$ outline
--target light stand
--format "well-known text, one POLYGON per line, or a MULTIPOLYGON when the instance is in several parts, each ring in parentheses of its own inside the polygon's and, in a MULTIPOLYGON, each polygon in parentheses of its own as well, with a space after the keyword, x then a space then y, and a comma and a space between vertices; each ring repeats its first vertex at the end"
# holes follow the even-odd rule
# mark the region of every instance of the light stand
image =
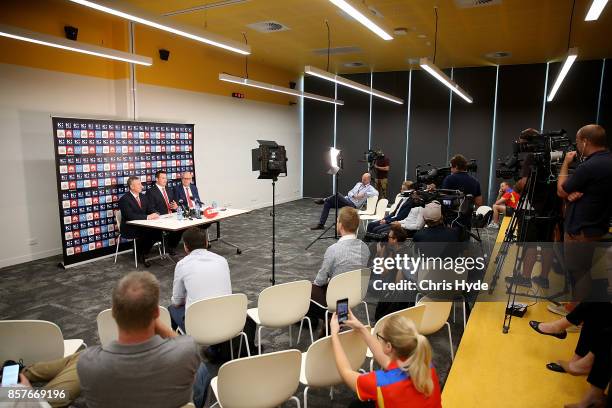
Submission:
POLYGON ((343 167, 343 158, 341 154, 341 151, 331 146, 330 151, 330 169, 328 170, 328 174, 332 175, 333 185, 334 185, 333 192, 334 195, 335 219, 334 223, 328 227, 304 249, 307 250, 316 242, 319 240, 328 239, 339 239, 336 226, 338 217, 338 192, 339 174, 343 167), (332 227, 334 228, 334 236, 325 236, 332 227))

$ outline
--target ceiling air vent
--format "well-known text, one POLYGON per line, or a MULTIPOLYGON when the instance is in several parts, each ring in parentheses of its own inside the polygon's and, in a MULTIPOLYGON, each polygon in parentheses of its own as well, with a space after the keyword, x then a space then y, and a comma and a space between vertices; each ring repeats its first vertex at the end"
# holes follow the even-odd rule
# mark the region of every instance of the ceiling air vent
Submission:
POLYGON ((471 8, 487 6, 498 5, 502 3, 502 0, 455 0, 455 3, 457 7, 462 8, 471 8))
POLYGON ((353 62, 343 63, 344 67, 350 68, 354 68, 361 67, 365 65, 363 62, 361 62, 355 61, 357 62, 353 62))
POLYGON ((510 52, 502 51, 496 51, 498 52, 493 52, 485 54, 485 58, 492 59, 496 59, 507 58, 511 56, 512 55, 510 52))
MULTIPOLYGON (((342 47, 333 47, 329 49, 330 55, 334 55, 349 54, 358 53, 362 52, 362 48, 355 46, 346 46, 342 47)), ((328 48, 324 48, 320 49, 316 49, 311 52, 316 55, 321 55, 325 56, 328 52, 328 48)))
POLYGON ((278 22, 274 21, 260 21, 262 22, 251 23, 246 26, 256 31, 264 33, 286 31, 290 28, 278 22))

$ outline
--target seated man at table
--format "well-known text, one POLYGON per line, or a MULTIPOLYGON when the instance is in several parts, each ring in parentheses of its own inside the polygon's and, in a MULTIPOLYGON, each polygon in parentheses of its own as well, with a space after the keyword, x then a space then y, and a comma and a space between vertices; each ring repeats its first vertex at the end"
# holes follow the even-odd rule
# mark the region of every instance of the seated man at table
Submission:
MULTIPOLYGON (((363 241, 357 239, 356 234, 359 224, 359 216, 356 209, 348 207, 344 207, 339 212, 338 217, 337 232, 341 237, 338 241, 327 248, 321 267, 312 283, 311 299, 315 302, 323 306, 327 306, 326 297, 327 287, 331 278, 342 273, 359 269, 366 268, 370 254, 368 247, 363 241)), ((311 304, 308 314, 312 321, 313 331, 318 325, 318 319, 324 319, 325 310, 311 302, 311 304)), ((322 333, 326 333, 323 328, 322 333)))
MULTIPOLYGON (((154 211, 161 215, 170 214, 178 208, 178 205, 175 199, 173 190, 167 187, 167 174, 164 170, 160 170, 155 173, 156 182, 147 192, 150 204, 154 211)), ((166 233, 167 247, 170 255, 175 255, 175 249, 179 242, 181 237, 181 233, 179 231, 166 233)))
POLYGON ((370 197, 379 195, 378 191, 371 185, 371 175, 365 172, 362 176, 361 181, 356 184, 353 189, 348 192, 347 196, 343 196, 339 193, 334 196, 330 196, 324 199, 315 200, 315 203, 324 205, 320 218, 319 223, 312 227, 311 230, 323 229, 331 208, 335 207, 336 199, 337 196, 338 208, 346 207, 346 206, 359 209, 366 201, 370 197))
POLYGON ((142 194, 143 186, 138 176, 130 176, 127 181, 129 191, 122 196, 119 200, 119 208, 122 216, 120 228, 121 236, 128 239, 136 239, 137 260, 147 268, 151 264, 144 259, 148 253, 156 239, 159 239, 159 233, 150 229, 128 224, 128 221, 158 219, 159 215, 152 207, 146 195, 142 194))
POLYGON ((201 201, 197 187, 193 182, 193 176, 191 172, 183 172, 181 179, 181 184, 175 186, 174 191, 174 196, 177 202, 182 205, 186 206, 191 209, 195 207, 196 202, 202 203, 201 201))

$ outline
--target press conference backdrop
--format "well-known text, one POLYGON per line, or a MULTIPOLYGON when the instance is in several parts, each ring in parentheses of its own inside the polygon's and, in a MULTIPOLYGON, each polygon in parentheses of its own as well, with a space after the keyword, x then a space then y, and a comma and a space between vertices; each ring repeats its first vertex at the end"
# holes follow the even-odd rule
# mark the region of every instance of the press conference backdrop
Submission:
MULTIPOLYGON (((139 176, 146 190, 154 183, 155 171, 163 170, 167 172, 169 187, 180 183, 181 172, 192 171, 195 179, 193 152, 194 124, 156 123, 83 119, 52 117, 55 150, 59 208, 64 266, 71 265, 113 253, 119 233, 116 226, 113 210, 118 209, 119 198, 127 191, 127 178, 132 175, 139 176)), ((129 246, 122 238, 121 249, 129 246)))

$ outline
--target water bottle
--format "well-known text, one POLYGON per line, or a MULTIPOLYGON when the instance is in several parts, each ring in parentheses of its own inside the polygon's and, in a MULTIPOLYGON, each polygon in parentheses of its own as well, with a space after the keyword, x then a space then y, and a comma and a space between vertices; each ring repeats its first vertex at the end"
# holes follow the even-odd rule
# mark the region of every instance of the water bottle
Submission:
POLYGON ((183 209, 180 205, 177 209, 177 220, 183 220, 184 218, 183 213, 183 209))
POLYGON ((202 218, 201 217, 201 210, 200 205, 198 200, 196 200, 195 205, 195 213, 197 214, 194 216, 198 219, 202 218))
POLYGON ((213 209, 217 209, 217 202, 215 201, 212 202, 212 207, 213 209))

